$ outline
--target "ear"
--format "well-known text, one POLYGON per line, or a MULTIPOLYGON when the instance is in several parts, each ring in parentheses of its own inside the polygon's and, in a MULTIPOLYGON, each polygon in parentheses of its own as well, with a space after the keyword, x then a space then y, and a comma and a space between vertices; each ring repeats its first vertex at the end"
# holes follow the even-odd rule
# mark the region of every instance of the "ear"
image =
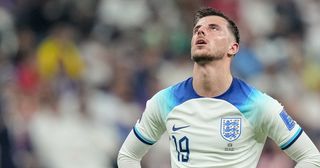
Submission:
POLYGON ((239 50, 239 44, 235 42, 233 42, 230 47, 228 51, 228 55, 232 56, 236 54, 239 50))

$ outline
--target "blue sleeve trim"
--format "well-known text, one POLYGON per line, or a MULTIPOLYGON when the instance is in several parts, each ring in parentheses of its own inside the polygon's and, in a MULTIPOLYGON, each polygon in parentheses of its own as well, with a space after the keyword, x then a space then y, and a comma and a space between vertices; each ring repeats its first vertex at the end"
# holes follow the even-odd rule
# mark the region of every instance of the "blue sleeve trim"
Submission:
POLYGON ((134 127, 133 126, 133 131, 137 138, 144 143, 148 145, 152 145, 156 142, 154 141, 149 140, 145 138, 144 138, 138 130, 134 127))
POLYGON ((299 128, 299 129, 295 134, 287 143, 283 144, 280 148, 283 150, 287 149, 288 148, 299 138, 303 131, 302 128, 299 128))

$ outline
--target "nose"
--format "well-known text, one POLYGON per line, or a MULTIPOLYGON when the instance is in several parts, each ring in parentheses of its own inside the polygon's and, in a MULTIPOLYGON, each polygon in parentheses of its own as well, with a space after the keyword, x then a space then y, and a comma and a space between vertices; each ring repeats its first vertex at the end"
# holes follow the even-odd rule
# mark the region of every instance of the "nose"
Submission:
POLYGON ((197 35, 200 35, 205 36, 205 31, 203 29, 205 28, 201 27, 200 27, 197 32, 197 35))

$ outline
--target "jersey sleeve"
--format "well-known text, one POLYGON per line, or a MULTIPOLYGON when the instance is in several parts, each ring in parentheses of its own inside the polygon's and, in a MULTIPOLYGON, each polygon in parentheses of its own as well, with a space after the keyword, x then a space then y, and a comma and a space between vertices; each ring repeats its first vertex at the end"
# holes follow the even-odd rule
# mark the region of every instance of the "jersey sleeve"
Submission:
POLYGON ((133 131, 136 137, 145 144, 152 145, 159 139, 166 129, 165 124, 161 115, 160 108, 160 104, 161 100, 158 99, 162 98, 157 94, 149 100, 147 101, 145 110, 142 115, 141 119, 136 123, 133 129, 133 131))
POLYGON ((276 144, 283 150, 287 149, 288 148, 299 138, 303 131, 301 127, 289 116, 282 105, 276 100, 269 96, 265 94, 261 93, 261 98, 259 103, 259 107, 261 111, 261 128, 266 135, 272 139, 273 139, 276 144))
POLYGON ((291 145, 290 148, 286 149, 284 152, 291 158, 297 162, 297 166, 296 164, 295 168, 319 168, 320 166, 320 155, 319 151, 305 132, 303 132, 300 137, 296 140, 296 142, 291 145))
POLYGON ((127 167, 134 168, 141 168, 141 166, 140 162, 142 158, 147 152, 150 148, 151 146, 143 143, 136 138, 133 132, 134 131, 131 131, 124 142, 118 154, 117 163, 119 168, 129 168, 127 167))

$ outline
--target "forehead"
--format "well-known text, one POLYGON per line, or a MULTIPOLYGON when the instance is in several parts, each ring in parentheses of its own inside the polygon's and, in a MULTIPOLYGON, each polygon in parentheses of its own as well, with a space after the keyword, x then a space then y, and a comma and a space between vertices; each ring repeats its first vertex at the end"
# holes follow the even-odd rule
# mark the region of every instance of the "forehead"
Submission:
POLYGON ((206 25, 215 24, 221 26, 227 26, 228 24, 227 20, 219 16, 208 16, 204 17, 198 20, 198 21, 195 26, 195 27, 199 25, 206 25))

